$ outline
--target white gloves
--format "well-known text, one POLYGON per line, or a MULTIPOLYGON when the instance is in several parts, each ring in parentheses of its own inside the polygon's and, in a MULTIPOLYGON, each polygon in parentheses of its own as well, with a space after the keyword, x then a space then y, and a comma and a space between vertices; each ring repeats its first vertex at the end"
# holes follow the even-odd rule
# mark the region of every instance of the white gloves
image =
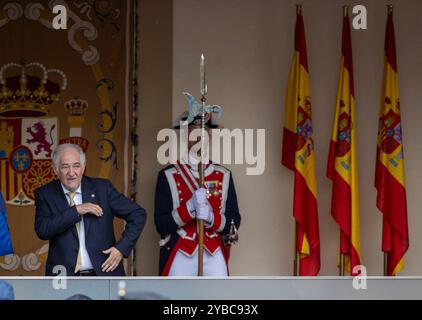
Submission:
POLYGON ((200 188, 194 192, 191 198, 187 203, 190 210, 191 208, 193 209, 189 211, 192 211, 196 210, 200 207, 203 206, 208 202, 207 199, 206 189, 204 188, 200 188))
POLYGON ((211 222, 212 218, 212 212, 209 204, 208 203, 203 206, 199 207, 196 211, 196 218, 199 219, 203 220, 209 223, 211 222))
POLYGON ((201 219, 211 224, 213 216, 212 213, 212 209, 207 199, 207 193, 205 188, 200 188, 194 192, 190 200, 187 201, 187 206, 189 211, 194 214, 197 219, 201 219))

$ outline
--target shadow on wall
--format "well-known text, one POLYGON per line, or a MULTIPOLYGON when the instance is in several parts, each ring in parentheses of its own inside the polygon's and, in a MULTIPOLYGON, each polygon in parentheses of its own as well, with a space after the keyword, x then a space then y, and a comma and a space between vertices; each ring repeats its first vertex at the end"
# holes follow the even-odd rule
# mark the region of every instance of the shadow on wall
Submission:
POLYGON ((169 298, 161 296, 161 295, 151 292, 132 292, 134 293, 129 293, 122 297, 119 298, 122 300, 169 300, 169 298))
POLYGON ((94 300, 88 296, 81 294, 76 294, 74 295, 73 295, 67 298, 66 300, 94 300))
MULTIPOLYGON (((158 294, 151 292, 143 292, 131 293, 127 294, 126 292, 122 295, 119 296, 120 300, 168 300, 168 298, 166 298, 158 294)), ((66 300, 94 300, 88 296, 81 294, 76 294, 67 298, 66 300)))

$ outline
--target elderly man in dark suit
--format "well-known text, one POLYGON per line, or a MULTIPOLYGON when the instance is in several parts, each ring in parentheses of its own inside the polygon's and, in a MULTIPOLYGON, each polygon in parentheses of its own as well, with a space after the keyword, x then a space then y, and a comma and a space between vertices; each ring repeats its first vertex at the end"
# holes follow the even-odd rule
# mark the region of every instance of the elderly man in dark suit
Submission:
POLYGON ((55 171, 59 178, 39 188, 35 192, 36 215, 35 220, 35 230, 40 239, 49 241, 49 251, 46 266, 46 275, 54 275, 60 270, 60 266, 65 268, 68 276, 124 276, 123 257, 128 257, 143 229, 146 219, 145 210, 137 204, 127 198, 115 189, 109 180, 84 176, 86 161, 85 153, 78 145, 68 144, 60 144, 53 153, 53 162, 55 171), (113 221, 114 217, 123 218, 126 222, 125 230, 117 242, 114 235, 113 221))

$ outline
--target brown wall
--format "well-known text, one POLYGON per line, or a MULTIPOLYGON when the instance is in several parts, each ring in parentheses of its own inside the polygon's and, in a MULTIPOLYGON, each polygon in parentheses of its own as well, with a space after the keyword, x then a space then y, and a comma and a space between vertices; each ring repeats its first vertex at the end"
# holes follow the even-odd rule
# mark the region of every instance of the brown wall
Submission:
MULTIPOLYGON (((266 170, 262 176, 246 176, 246 166, 229 166, 234 174, 243 221, 240 230, 240 243, 234 248, 230 265, 232 275, 292 275, 293 236, 292 199, 293 174, 279 164, 285 90, 292 56, 296 0, 184 0, 174 2, 172 16, 169 1, 141 1, 141 26, 145 27, 141 35, 141 89, 140 124, 141 143, 140 154, 140 199, 148 210, 149 216, 148 226, 139 245, 139 269, 142 274, 156 274, 158 239, 152 227, 152 203, 156 172, 159 167, 155 159, 157 147, 155 136, 158 128, 167 126, 187 106, 181 92, 188 91, 198 96, 199 88, 199 56, 204 53, 207 61, 209 101, 224 106, 223 126, 227 128, 266 128, 266 170)), ((405 152, 410 240, 410 249, 406 256, 406 266, 402 275, 420 275, 422 267, 422 251, 418 249, 422 236, 418 231, 422 224, 418 199, 422 182, 422 174, 418 167, 422 155, 419 130, 422 117, 419 94, 422 83, 422 26, 420 18, 422 2, 418 0, 366 0, 360 1, 349 1, 349 5, 362 4, 368 8, 368 30, 352 31, 355 75, 362 256, 362 260, 370 275, 382 275, 381 230, 381 215, 375 206, 376 193, 373 187, 377 128, 383 61, 383 50, 387 3, 395 4, 395 19, 405 152)), ((325 176, 326 165, 339 72, 343 0, 302 0, 307 38, 314 120, 321 242, 321 275, 336 275, 338 229, 330 215, 331 183, 325 176)))
POLYGON ((138 132, 139 136, 138 179, 138 200, 147 211, 147 223, 144 231, 137 245, 137 265, 138 275, 156 275, 158 271, 158 244, 159 238, 154 226, 153 219, 155 180, 160 167, 156 159, 156 151, 159 145, 156 141, 157 132, 162 128, 167 126, 172 120, 171 98, 172 92, 172 0, 155 1, 151 0, 139 0, 140 18, 140 44, 139 57, 140 61, 139 88, 139 115, 138 132))

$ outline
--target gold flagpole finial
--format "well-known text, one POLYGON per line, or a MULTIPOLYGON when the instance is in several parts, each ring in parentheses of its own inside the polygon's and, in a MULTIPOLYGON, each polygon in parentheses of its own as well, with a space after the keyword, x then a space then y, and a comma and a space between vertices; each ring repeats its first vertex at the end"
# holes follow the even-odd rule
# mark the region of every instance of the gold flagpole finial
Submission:
POLYGON ((344 17, 348 17, 349 15, 349 7, 348 5, 344 5, 343 8, 343 15, 344 17))
POLYGON ((296 4, 296 13, 299 15, 303 14, 302 13, 302 4, 296 4))
POLYGON ((388 5, 387 6, 388 11, 389 15, 391 13, 393 13, 394 6, 390 4, 388 5))

